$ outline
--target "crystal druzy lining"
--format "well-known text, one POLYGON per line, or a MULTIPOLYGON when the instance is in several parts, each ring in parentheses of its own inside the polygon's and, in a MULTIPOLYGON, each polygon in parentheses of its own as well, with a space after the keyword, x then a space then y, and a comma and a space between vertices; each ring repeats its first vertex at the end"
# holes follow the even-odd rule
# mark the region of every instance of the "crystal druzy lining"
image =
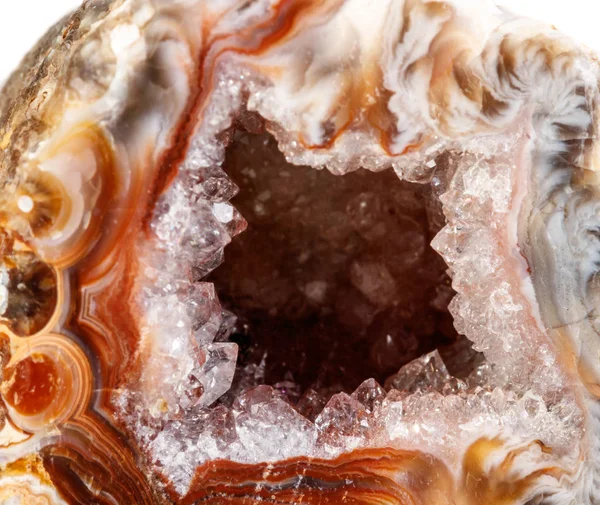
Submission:
POLYGON ((600 498, 600 339, 597 314, 600 222, 597 131, 600 69, 595 55, 547 25, 516 17, 484 0, 255 0, 91 0, 52 29, 27 56, 0 94, 0 502, 32 504, 374 504, 423 505, 596 504, 600 498))

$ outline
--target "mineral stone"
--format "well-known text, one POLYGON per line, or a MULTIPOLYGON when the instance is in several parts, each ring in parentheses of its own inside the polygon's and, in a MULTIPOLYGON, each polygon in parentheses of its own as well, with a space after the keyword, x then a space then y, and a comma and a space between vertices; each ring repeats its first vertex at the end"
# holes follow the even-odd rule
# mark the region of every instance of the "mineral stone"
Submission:
POLYGON ((113 505, 276 504, 593 505, 600 501, 600 347, 598 305, 600 214, 599 152, 600 66, 596 55, 551 27, 497 8, 491 0, 89 0, 43 36, 2 89, 0 109, 0 503, 113 505))

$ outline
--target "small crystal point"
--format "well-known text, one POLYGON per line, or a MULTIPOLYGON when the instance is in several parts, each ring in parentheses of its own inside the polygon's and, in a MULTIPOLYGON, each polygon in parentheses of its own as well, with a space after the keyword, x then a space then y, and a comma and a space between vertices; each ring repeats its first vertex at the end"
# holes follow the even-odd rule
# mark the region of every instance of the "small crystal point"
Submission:
POLYGON ((219 329, 216 335, 215 340, 220 341, 227 341, 233 332, 234 332, 238 317, 233 313, 227 310, 222 310, 221 315, 221 324, 219 329))
POLYGON ((366 407, 368 411, 372 412, 382 403, 386 395, 385 391, 377 381, 371 378, 366 380, 352 393, 351 397, 358 401, 366 407))
POLYGON ((338 393, 331 398, 321 413, 317 418, 315 424, 320 432, 330 435, 333 440, 340 436, 353 437, 359 437, 368 426, 368 414, 364 405, 356 399, 345 393, 338 393))
POLYGON ((449 381, 451 377, 438 351, 436 350, 432 352, 414 360, 404 366, 394 375, 389 378, 386 382, 386 389, 394 389, 412 392, 419 390, 425 390, 429 388, 439 391, 443 389, 444 385, 449 381))
POLYGON ((222 311, 214 287, 211 283, 200 282, 193 285, 188 296, 188 302, 193 323, 194 336, 199 345, 204 345, 212 342, 219 331, 222 323, 222 311))
POLYGON ((309 420, 314 421, 326 405, 326 398, 310 387, 304 393, 296 405, 296 410, 309 420))
POLYGON ((234 405, 234 409, 240 411, 252 411, 255 406, 264 404, 283 399, 279 391, 268 385, 260 385, 245 391, 235 399, 234 405))
POLYGON ((207 408, 230 389, 235 371, 238 348, 237 344, 233 343, 210 343, 202 350, 205 354, 205 360, 199 370, 193 372, 193 374, 203 386, 204 391, 197 405, 207 408))
POLYGON ((306 454, 313 448, 316 438, 316 432, 313 424, 294 409, 277 390, 269 386, 262 385, 245 392, 235 401, 234 409, 238 414, 236 420, 237 432, 243 446, 254 454, 256 458, 266 460, 277 460, 290 458, 302 454, 306 454))

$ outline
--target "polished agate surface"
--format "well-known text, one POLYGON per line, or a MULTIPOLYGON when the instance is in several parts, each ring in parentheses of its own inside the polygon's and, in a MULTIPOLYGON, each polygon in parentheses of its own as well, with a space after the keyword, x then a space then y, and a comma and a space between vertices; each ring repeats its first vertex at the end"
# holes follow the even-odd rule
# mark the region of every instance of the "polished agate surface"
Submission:
POLYGON ((594 53, 548 25, 516 16, 486 0, 89 0, 42 37, 1 90, 0 107, 0 504, 192 505, 197 504, 593 505, 600 502, 600 239, 599 62, 594 53))

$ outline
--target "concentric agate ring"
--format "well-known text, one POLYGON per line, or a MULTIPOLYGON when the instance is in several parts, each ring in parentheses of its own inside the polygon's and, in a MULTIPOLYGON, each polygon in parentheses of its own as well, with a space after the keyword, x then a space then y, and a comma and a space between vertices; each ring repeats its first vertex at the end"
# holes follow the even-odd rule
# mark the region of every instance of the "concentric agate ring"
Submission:
POLYGON ((513 15, 486 0, 89 0, 46 34, 8 81, 0 96, 0 502, 43 504, 423 504, 594 504, 600 501, 600 338, 599 330, 600 208, 598 130, 600 69, 596 55, 549 26, 513 15))

